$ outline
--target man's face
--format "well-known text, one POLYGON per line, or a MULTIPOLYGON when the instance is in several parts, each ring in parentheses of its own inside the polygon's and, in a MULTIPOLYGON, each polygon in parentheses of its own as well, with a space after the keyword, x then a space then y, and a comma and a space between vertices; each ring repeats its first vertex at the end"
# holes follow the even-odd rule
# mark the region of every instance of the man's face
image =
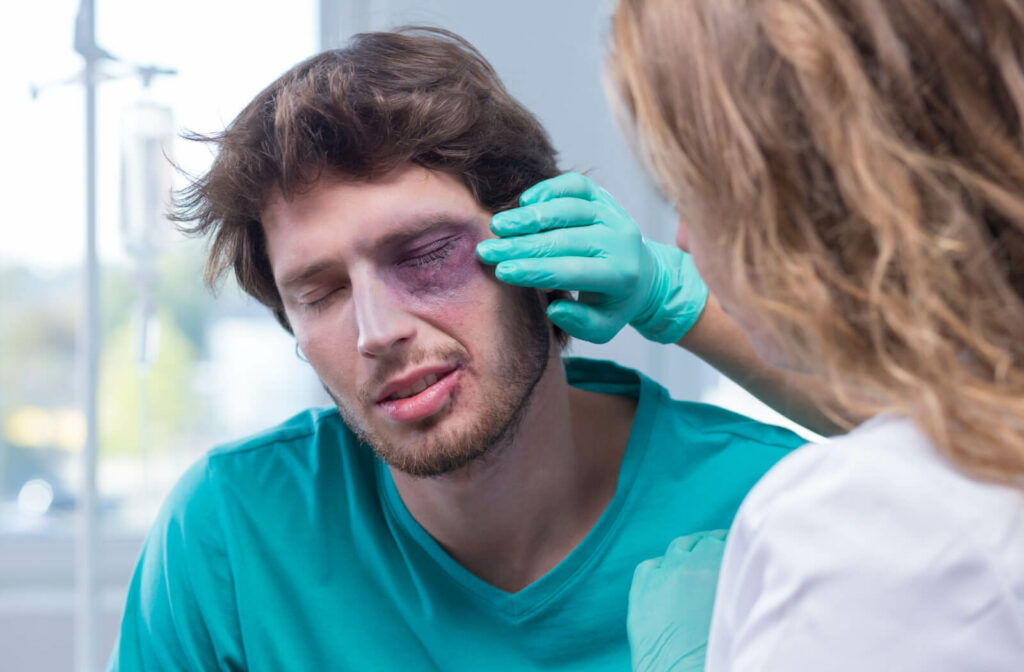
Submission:
POLYGON ((489 234, 490 213, 482 209, 464 184, 449 175, 410 165, 373 181, 353 181, 326 174, 310 191, 287 201, 278 194, 270 198, 261 213, 271 267, 299 347, 324 383, 347 423, 391 466, 416 476, 434 476, 454 470, 510 439, 551 354, 550 333, 538 292, 502 285, 475 259, 475 245, 489 234))

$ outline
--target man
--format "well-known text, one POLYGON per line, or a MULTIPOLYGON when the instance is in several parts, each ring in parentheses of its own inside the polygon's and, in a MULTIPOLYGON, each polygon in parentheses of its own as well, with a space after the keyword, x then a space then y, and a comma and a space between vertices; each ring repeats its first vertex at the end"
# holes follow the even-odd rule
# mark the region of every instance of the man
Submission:
MULTIPOLYGON (((208 138, 220 147, 212 169, 186 191, 177 215, 213 237, 208 279, 232 266, 243 288, 272 309, 320 377, 338 408, 310 410, 264 433, 211 451, 181 478, 154 525, 133 578, 112 669, 392 670, 627 669, 631 661, 626 635, 626 602, 634 568, 683 533, 727 527, 741 499, 766 469, 802 440, 790 433, 708 406, 675 402, 651 379, 608 363, 560 358, 565 336, 544 317, 550 294, 500 283, 475 255, 494 213, 514 206, 527 187, 558 174, 553 149, 538 122, 506 93, 490 66, 469 44, 441 30, 359 35, 348 48, 322 54, 296 66, 256 97, 223 134, 208 138)), ((682 319, 655 306, 642 319, 678 340, 701 312, 682 319)), ((701 307, 707 292, 697 284, 687 290, 701 307)))

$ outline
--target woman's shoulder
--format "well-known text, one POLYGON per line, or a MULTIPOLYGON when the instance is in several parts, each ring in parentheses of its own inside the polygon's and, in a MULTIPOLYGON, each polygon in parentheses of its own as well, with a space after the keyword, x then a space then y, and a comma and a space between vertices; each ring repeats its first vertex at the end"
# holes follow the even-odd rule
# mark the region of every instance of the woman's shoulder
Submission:
POLYGON ((971 479, 943 459, 922 433, 904 418, 878 418, 827 444, 809 445, 786 457, 757 485, 744 502, 731 529, 723 563, 713 632, 716 652, 726 651, 725 641, 747 641, 744 654, 758 662, 749 669, 817 669, 836 656, 894 666, 899 661, 933 661, 936 666, 909 665, 915 669, 1005 669, 964 660, 965 667, 947 664, 980 645, 994 661, 1010 660, 1024 651, 1024 492, 971 479))
POLYGON ((866 669, 1003 670, 1024 652, 1024 493, 972 479, 945 462, 923 434, 902 418, 879 418, 830 443, 803 447, 777 464, 743 502, 733 524, 723 560, 709 654, 709 669, 866 669))
POLYGON ((808 574, 839 572, 856 563, 859 573, 881 583, 936 579, 967 570, 983 574, 1017 594, 1024 608, 1024 491, 971 478, 947 461, 907 418, 879 417, 828 443, 807 446, 786 457, 755 486, 740 509, 731 534, 739 546, 759 547, 768 562, 783 561, 793 549, 786 545, 802 546, 805 552, 792 556, 808 574))
POLYGON ((1024 525, 1024 491, 1007 486, 978 480, 963 473, 950 463, 907 418, 882 416, 869 421, 847 434, 825 443, 808 445, 797 450, 779 462, 751 491, 741 510, 748 523, 756 526, 784 511, 873 519, 884 511, 894 523, 949 527, 966 526, 976 530, 1002 525, 1024 525))

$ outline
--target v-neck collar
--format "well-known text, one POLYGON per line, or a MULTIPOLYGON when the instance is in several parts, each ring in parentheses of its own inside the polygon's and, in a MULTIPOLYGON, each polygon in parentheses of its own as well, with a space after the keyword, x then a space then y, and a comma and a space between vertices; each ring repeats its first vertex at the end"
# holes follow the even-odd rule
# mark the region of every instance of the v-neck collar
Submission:
POLYGON ((409 512, 399 494, 389 470, 380 460, 376 461, 377 478, 384 505, 397 522, 452 579, 455 583, 511 620, 524 620, 542 608, 575 582, 600 558, 603 547, 613 539, 624 503, 628 497, 648 445, 661 388, 649 378, 611 363, 572 358, 564 359, 569 384, 574 387, 612 393, 628 394, 635 389, 638 402, 629 437, 621 462, 615 493, 602 515, 580 543, 553 568, 538 580, 513 593, 502 590, 484 581, 455 561, 426 531, 409 512))

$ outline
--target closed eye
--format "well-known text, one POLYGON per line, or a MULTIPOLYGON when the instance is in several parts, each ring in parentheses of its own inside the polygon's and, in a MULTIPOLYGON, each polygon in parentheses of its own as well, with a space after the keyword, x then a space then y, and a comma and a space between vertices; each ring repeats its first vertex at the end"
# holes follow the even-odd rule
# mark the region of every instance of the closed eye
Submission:
POLYGON ((439 263, 448 257, 455 248, 455 242, 458 236, 444 239, 435 244, 428 247, 424 252, 408 257, 399 263, 399 267, 414 267, 439 263))
POLYGON ((315 314, 320 312, 326 308, 334 299, 338 297, 345 288, 341 286, 333 289, 323 296, 313 301, 304 303, 301 304, 305 309, 315 314))

